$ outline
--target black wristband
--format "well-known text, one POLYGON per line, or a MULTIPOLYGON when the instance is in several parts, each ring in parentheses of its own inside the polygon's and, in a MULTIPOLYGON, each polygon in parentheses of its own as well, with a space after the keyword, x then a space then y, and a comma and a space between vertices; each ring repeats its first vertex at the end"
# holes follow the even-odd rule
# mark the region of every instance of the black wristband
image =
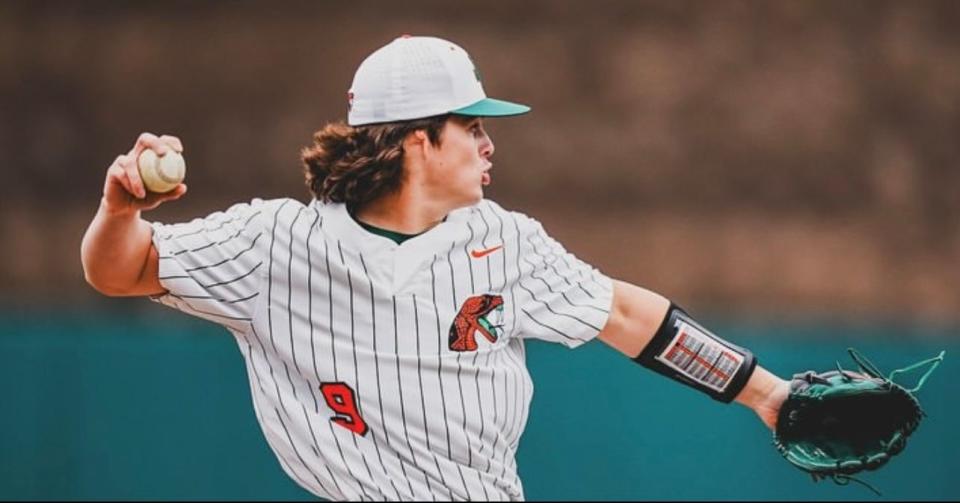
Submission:
POLYGON ((704 328, 694 320, 680 307, 672 303, 655 335, 634 361, 648 368, 707 394, 716 400, 726 403, 732 402, 745 386, 757 365, 757 359, 751 352, 718 337, 704 328))

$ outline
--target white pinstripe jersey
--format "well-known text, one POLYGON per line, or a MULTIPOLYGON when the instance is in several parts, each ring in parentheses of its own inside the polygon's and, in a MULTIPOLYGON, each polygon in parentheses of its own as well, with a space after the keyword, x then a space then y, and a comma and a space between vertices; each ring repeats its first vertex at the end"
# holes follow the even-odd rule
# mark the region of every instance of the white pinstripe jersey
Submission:
POLYGON ((514 459, 534 388, 525 364, 524 338, 537 338, 575 347, 596 336, 607 320, 612 299, 612 280, 565 251, 535 220, 487 201, 452 212, 443 223, 401 245, 362 229, 341 204, 256 199, 190 222, 171 225, 153 224, 153 241, 160 255, 159 281, 170 292, 153 300, 226 326, 234 336, 246 361, 255 412, 267 440, 288 475, 313 494, 330 499, 515 500, 524 498, 514 459))

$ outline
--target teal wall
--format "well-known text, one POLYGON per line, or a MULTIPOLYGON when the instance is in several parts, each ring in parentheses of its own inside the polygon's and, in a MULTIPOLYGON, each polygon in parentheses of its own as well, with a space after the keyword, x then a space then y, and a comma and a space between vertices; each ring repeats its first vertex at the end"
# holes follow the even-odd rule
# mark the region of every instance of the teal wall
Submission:
MULTIPOLYGON (((215 326, 152 305, 141 314, 93 311, 56 315, 39 312, 0 315, 0 381, 5 389, 0 407, 0 499, 254 499, 299 500, 312 498, 284 475, 265 442, 254 417, 242 360, 231 337, 215 326)), ((576 350, 531 342, 528 361, 536 387, 529 423, 520 447, 519 464, 528 499, 877 500, 860 486, 839 487, 828 481, 816 483, 788 464, 772 449, 770 434, 747 408, 721 405, 635 365, 596 341, 576 350)), ((828 323, 750 325, 713 321, 713 329, 755 350, 764 366, 783 376, 809 368, 828 369, 838 359, 847 366, 846 346, 854 345, 887 371, 947 350, 947 359, 919 395, 928 415, 902 454, 880 470, 863 476, 884 493, 884 499, 948 500, 960 498, 957 384, 960 380, 960 341, 946 328, 828 323)))

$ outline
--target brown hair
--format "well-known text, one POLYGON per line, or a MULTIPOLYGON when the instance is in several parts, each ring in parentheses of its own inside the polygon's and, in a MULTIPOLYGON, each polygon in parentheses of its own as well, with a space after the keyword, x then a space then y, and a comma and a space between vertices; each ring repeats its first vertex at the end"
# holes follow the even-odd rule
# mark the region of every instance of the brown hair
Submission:
POLYGON ((398 189, 402 180, 403 170, 403 142, 409 133, 419 130, 425 131, 430 142, 439 146, 441 131, 450 115, 443 115, 423 119, 353 127, 341 122, 328 124, 313 134, 313 145, 302 149, 301 157, 304 167, 306 184, 313 196, 324 202, 346 203, 352 210, 398 189))

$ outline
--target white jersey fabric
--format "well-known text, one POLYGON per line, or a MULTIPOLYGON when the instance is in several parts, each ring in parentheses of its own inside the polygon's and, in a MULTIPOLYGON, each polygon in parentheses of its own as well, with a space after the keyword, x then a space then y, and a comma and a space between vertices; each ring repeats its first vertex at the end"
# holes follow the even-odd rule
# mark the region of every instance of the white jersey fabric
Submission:
POLYGON ((153 242, 160 255, 159 281, 170 292, 153 300, 224 326, 233 334, 246 361, 255 413, 267 440, 288 475, 311 493, 324 498, 355 500, 523 500, 523 487, 517 475, 516 453, 534 388, 525 364, 524 338, 535 338, 575 347, 595 337, 607 321, 612 300, 612 280, 564 250, 533 218, 505 210, 489 200, 452 212, 443 223, 401 244, 363 229, 349 214, 343 204, 301 203, 292 199, 254 200, 191 222, 171 225, 153 223, 153 242))

